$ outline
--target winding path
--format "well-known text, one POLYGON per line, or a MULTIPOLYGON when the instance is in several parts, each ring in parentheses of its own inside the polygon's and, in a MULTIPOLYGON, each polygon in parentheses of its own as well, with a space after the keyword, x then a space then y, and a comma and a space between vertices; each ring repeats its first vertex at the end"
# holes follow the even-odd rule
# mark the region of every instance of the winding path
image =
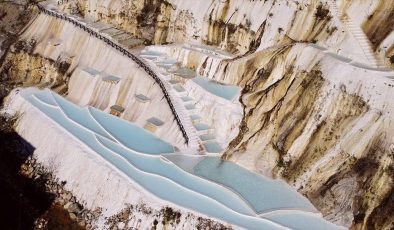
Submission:
POLYGON ((171 110, 180 129, 185 140, 186 145, 189 145, 189 137, 181 120, 177 112, 170 96, 163 82, 158 76, 145 62, 135 55, 129 51, 105 36, 95 31, 82 23, 67 16, 63 14, 47 9, 43 5, 37 4, 39 11, 47 15, 61 19, 71 23, 75 26, 80 28, 91 35, 103 41, 123 54, 131 59, 147 72, 155 81, 159 86, 163 92, 167 102, 171 110))

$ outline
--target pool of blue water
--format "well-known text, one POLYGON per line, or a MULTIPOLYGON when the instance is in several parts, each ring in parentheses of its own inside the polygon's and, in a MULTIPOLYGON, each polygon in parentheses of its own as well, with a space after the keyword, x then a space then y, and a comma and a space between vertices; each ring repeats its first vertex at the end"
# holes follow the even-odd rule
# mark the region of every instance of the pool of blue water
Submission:
POLYGON ((70 102, 62 97, 47 90, 35 94, 34 96, 40 100, 48 104, 59 107, 67 117, 82 126, 101 136, 111 139, 115 138, 122 144, 138 152, 150 154, 154 154, 171 153, 175 152, 174 146, 171 145, 145 130, 140 128, 135 125, 124 120, 106 113, 94 108, 82 108, 70 102))
POLYGON ((203 134, 205 135, 201 135, 199 136, 202 141, 207 141, 215 139, 215 136, 212 134, 203 134))
POLYGON ((93 108, 89 108, 89 110, 94 119, 98 121, 106 131, 114 137, 121 143, 129 148, 142 153, 154 154, 171 153, 175 152, 175 148, 171 145, 157 137, 153 135, 149 132, 137 126, 122 119, 106 113, 104 113, 97 109, 93 108))
POLYGON ((225 85, 221 84, 204 77, 199 76, 191 80, 193 80, 196 84, 197 84, 207 91, 215 95, 223 98, 227 100, 232 100, 239 94, 240 90, 239 86, 225 85))
POLYGON ((154 56, 159 57, 164 55, 165 54, 160 52, 154 51, 149 50, 147 51, 143 51, 141 54, 141 56, 154 56))
POLYGON ((58 105, 63 111, 66 115, 66 116, 75 121, 81 125, 91 130, 99 135, 112 139, 112 137, 96 122, 92 118, 87 108, 82 108, 74 104, 69 102, 60 96, 55 94, 54 93, 53 97, 58 105))
POLYGON ((315 211, 314 206, 305 198, 297 192, 289 187, 285 182, 269 179, 249 171, 240 166, 229 161, 224 161, 217 157, 206 157, 195 166, 194 170, 194 174, 223 185, 231 189, 242 196, 255 210, 258 213, 281 209, 298 209, 310 211, 315 211))
POLYGON ((135 181, 152 193, 163 199, 165 199, 180 205, 235 224, 250 229, 280 229, 275 223, 259 218, 250 216, 251 210, 237 197, 227 191, 223 188, 208 181, 195 177, 166 160, 164 160, 159 156, 146 155, 137 153, 126 149, 118 144, 104 137, 97 136, 94 133, 70 120, 59 108, 47 105, 34 97, 28 96, 25 98, 47 116, 60 125, 72 135, 97 153, 135 181), (197 190, 204 190, 205 194, 212 192, 215 198, 196 192, 193 188, 197 190), (223 203, 227 203, 231 208, 226 207, 223 203), (162 173, 169 177, 164 177, 160 175, 162 173), (242 212, 234 212, 232 208, 242 212), (179 180, 180 184, 175 182, 179 180), (249 214, 241 214, 244 212, 249 214))
POLYGON ((198 131, 209 130, 210 128, 210 126, 204 123, 199 123, 194 125, 195 127, 198 131))
POLYGON ((217 142, 213 141, 211 141, 204 143, 204 146, 207 152, 212 153, 219 153, 223 151, 223 147, 222 149, 221 147, 217 142))
POLYGON ((172 65, 177 63, 178 61, 175 59, 168 58, 168 59, 161 60, 157 62, 157 64, 166 65, 172 65))
POLYGON ((186 96, 182 97, 181 96, 182 101, 187 102, 189 102, 193 100, 193 98, 186 96))
MULTIPOLYGON (((130 128, 130 123, 95 109, 89 109, 90 114, 84 114, 83 110, 59 96, 48 91, 41 91, 40 93, 25 95, 26 99, 49 118, 60 125, 71 135, 90 148, 116 168, 150 192, 160 198, 206 215, 226 221, 247 229, 282 229, 281 225, 297 229, 340 229, 321 218, 306 214, 294 214, 288 218, 282 214, 271 214, 264 218, 257 217, 249 202, 254 201, 246 191, 242 190, 239 177, 245 182, 244 186, 256 192, 254 183, 260 184, 266 181, 247 173, 245 169, 235 167, 232 163, 222 162, 218 158, 208 157, 190 156, 179 154, 167 154, 163 155, 138 153, 126 145, 121 145, 118 136, 112 135, 115 133, 122 137, 130 137, 132 130, 139 134, 145 130, 134 126, 130 128), (103 129, 111 134, 112 138, 99 134, 103 129), (87 119, 99 123, 97 127, 87 119), (81 118, 77 116, 86 116, 86 118, 81 118), (231 175, 226 177, 225 173, 231 175)), ((258 184, 257 188, 264 189, 254 194, 257 198, 269 191, 278 192, 258 184)), ((158 142, 150 137, 143 136, 152 142, 143 142, 142 144, 156 145, 158 142)), ((268 181, 266 186, 276 186, 268 181)), ((285 195, 282 199, 290 199, 285 195)), ((283 196, 283 192, 276 195, 283 196)), ((294 200, 300 197, 293 197, 294 200)), ((266 206, 272 203, 265 203, 266 206)))

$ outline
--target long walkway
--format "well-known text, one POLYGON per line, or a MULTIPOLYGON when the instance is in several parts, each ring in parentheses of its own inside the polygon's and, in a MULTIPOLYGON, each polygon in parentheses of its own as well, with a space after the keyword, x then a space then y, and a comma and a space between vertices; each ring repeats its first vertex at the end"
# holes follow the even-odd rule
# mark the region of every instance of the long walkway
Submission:
POLYGON ((185 140, 186 145, 189 145, 189 137, 181 120, 176 110, 171 97, 168 92, 164 84, 154 71, 142 60, 133 54, 125 48, 113 41, 107 37, 97 32, 80 22, 68 16, 58 12, 52 10, 46 9, 43 5, 37 4, 39 11, 50 16, 58 18, 66 21, 71 23, 75 26, 78 27, 93 36, 103 41, 112 47, 131 59, 147 72, 155 81, 159 86, 163 92, 167 102, 171 110, 180 129, 185 140))

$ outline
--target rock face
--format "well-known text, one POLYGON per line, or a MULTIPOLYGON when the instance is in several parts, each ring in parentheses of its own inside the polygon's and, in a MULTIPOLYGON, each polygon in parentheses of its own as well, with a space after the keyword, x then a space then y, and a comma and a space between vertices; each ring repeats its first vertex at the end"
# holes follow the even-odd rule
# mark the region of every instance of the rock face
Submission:
MULTIPOLYGON (((347 226, 367 225, 376 221, 373 213, 386 199, 391 200, 393 184, 392 178, 393 158, 389 147, 393 141, 392 135, 386 135, 392 131, 392 104, 383 96, 378 99, 383 105, 367 103, 374 100, 369 96, 362 96, 359 92, 369 84, 368 80, 360 79, 364 70, 355 68, 350 72, 359 74, 360 78, 355 78, 347 73, 339 74, 340 64, 326 57, 304 69, 296 64, 295 58, 307 53, 298 47, 294 46, 246 60, 227 63, 222 68, 233 74, 223 75, 233 79, 235 70, 239 70, 238 84, 242 85, 244 90, 241 101, 244 105, 245 115, 240 127, 240 134, 233 141, 224 157, 240 163, 265 175, 284 178, 309 197, 316 206, 331 220, 347 226)), ((393 92, 391 80, 380 77, 380 82, 374 86, 383 92, 393 92)), ((386 219, 381 227, 389 228, 393 219, 386 219)), ((308 50, 310 56, 314 50, 308 50)))
POLYGON ((106 1, 98 1, 80 0, 76 4, 72 3, 65 9, 74 7, 74 11, 80 12, 84 15, 113 24, 137 36, 145 39, 155 44, 174 43, 180 43, 195 39, 210 45, 219 46, 235 53, 243 53, 257 49, 260 45, 264 47, 275 44, 292 40, 305 42, 317 41, 324 42, 328 34, 338 33, 334 23, 330 22, 332 18, 325 2, 315 1, 307 1, 303 4, 291 1, 281 2, 271 0, 267 1, 219 1, 213 0, 203 4, 196 4, 193 0, 149 1, 134 1, 127 3, 118 0, 106 1), (270 33, 264 33, 267 29, 270 33))
POLYGON ((32 39, 28 40, 29 41, 21 40, 13 45, 8 53, 0 70, 0 74, 9 80, 25 86, 30 86, 34 85, 40 87, 48 87, 62 94, 63 94, 67 91, 67 87, 70 76, 67 72, 70 65, 67 61, 60 58, 53 60, 34 54, 33 51, 35 47, 36 41, 32 39))
POLYGON ((391 20, 393 11, 391 1, 350 1, 344 0, 338 1, 326 0, 322 1, 312 0, 282 2, 273 0, 263 1, 223 1, 213 0, 206 4, 197 4, 192 0, 182 1, 173 0, 169 1, 142 1, 123 2, 119 0, 99 1, 80 0, 64 6, 64 10, 79 12, 86 16, 113 24, 122 29, 128 31, 138 37, 143 38, 149 43, 159 44, 172 43, 179 43, 194 40, 221 47, 229 51, 240 54, 280 44, 292 42, 314 42, 331 48, 353 59, 357 59, 362 62, 369 62, 373 61, 365 57, 368 53, 359 51, 365 49, 364 45, 372 45, 371 54, 379 59, 381 66, 392 66, 394 53, 392 44, 394 36, 391 20), (369 42, 365 38, 358 34, 365 32, 369 42), (353 26, 361 26, 362 29, 354 30, 353 26), (350 49, 356 45, 357 49, 350 49))
POLYGON ((63 189, 65 182, 58 182, 54 176, 40 165, 31 155, 35 148, 19 135, 13 129, 18 119, 17 117, 6 117, 0 116, 0 142, 3 147, 0 151, 1 163, 1 167, 0 174, 2 178, 0 187, 1 189, 1 201, 2 205, 0 211, 2 218, 0 225, 1 229, 15 229, 19 228, 24 229, 83 229, 78 224, 84 214, 89 211, 80 209, 74 211, 77 218, 72 221, 69 217, 69 213, 63 207, 64 202, 71 202, 77 206, 75 196, 63 189))
MULTIPOLYGON (((71 192, 64 189, 65 181, 58 181, 57 178, 35 159, 30 157, 25 162, 21 167, 21 173, 28 178, 34 178, 35 181, 45 180, 45 189, 55 198, 52 205, 56 208, 64 211, 65 218, 68 218, 74 222, 70 228, 73 229, 84 229, 84 227, 91 229, 96 224, 94 224, 101 212, 99 209, 92 211, 83 208, 83 207, 76 199, 71 192)), ((59 226, 63 223, 54 221, 55 219, 53 215, 57 214, 51 211, 36 220, 36 227, 40 229, 55 227, 56 225, 63 228, 63 226, 59 226)))
MULTIPOLYGON (((146 38, 154 43, 183 42, 188 38, 224 48, 243 57, 222 61, 218 67, 203 67, 204 60, 199 61, 200 70, 218 81, 239 85, 243 88, 241 99, 245 115, 240 126, 240 133, 232 142, 224 157, 267 175, 284 178, 309 197, 329 219, 346 226, 374 228, 377 223, 382 228, 390 228, 393 217, 383 219, 376 215, 377 210, 389 210, 392 205, 392 157, 389 147, 392 143, 392 105, 385 97, 367 96, 381 92, 393 92, 392 81, 383 77, 388 74, 345 65, 342 61, 323 54, 318 49, 306 48, 296 42, 313 42, 332 49, 345 56, 368 64, 370 56, 366 55, 362 42, 353 37, 353 31, 345 21, 344 14, 361 25, 374 47, 385 45, 386 66, 389 66, 393 43, 390 37, 393 30, 390 25, 391 5, 388 1, 373 2, 341 1, 333 8, 333 1, 300 1, 296 2, 258 1, 213 1, 205 6, 194 6, 198 13, 190 7, 188 1, 171 1, 151 4, 153 8, 143 7, 146 11, 141 11, 135 6, 136 12, 157 16, 150 26, 157 29, 154 35, 146 38), (356 8, 369 9, 370 14, 356 12, 356 8), (370 88, 368 79, 374 83, 375 89, 370 88), (383 21, 389 26, 375 26, 383 21), (360 78, 353 78, 355 71, 360 78)), ((97 1, 95 7, 91 8, 90 15, 96 17, 100 10, 109 12, 117 18, 121 2, 113 1, 105 7, 99 7, 103 2, 97 1)), ((108 17, 107 21, 124 28, 123 24, 108 17)), ((87 13, 91 2, 81 4, 87 13)), ((123 22, 139 17, 130 15, 123 22)), ((376 57, 383 54, 374 48, 376 57)), ((144 5, 142 1, 132 3, 144 5)), ((191 64, 194 59, 188 59, 191 64)))
MULTIPOLYGON (((170 52, 185 65, 218 82, 236 85, 242 88, 239 102, 243 107, 243 116, 237 129, 234 125, 227 129, 235 132, 224 157, 267 176, 284 179, 308 197, 327 219, 353 229, 392 229, 394 225, 394 134, 394 90, 393 73, 376 67, 394 68, 394 50, 393 5, 391 0, 320 1, 316 0, 292 1, 256 1, 214 0, 201 3, 194 0, 141 0, 131 1, 109 0, 75 0, 60 6, 64 12, 79 13, 87 18, 109 23, 151 44, 200 42, 221 48, 232 53, 233 57, 221 58, 184 54, 177 48, 170 52)), ((105 48, 96 48, 98 43, 87 43, 85 35, 76 32, 60 22, 40 16, 35 22, 11 48, 2 50, 7 51, 2 61, 1 76, 19 85, 36 85, 55 89, 81 105, 89 104, 105 110, 111 104, 100 99, 100 94, 111 91, 103 87, 90 97, 85 91, 92 82, 84 78, 82 69, 84 65, 99 67, 109 60, 122 59, 105 48), (43 40, 55 37, 69 38, 69 46, 58 46, 47 49, 43 40), (97 58, 93 62, 88 55, 81 55, 80 47, 97 58), (73 56, 72 60, 61 58, 64 50, 73 56), (45 24, 47 33, 37 32, 45 24)), ((126 106, 125 119, 142 123, 142 115, 136 112, 127 92, 135 90, 132 71, 144 75, 133 65, 126 61, 122 62, 128 68, 119 70, 117 63, 112 62, 107 65, 105 71, 130 77, 114 94, 120 95, 113 100, 126 106)), ((154 209, 149 215, 149 221, 146 226, 162 227, 180 220, 176 211, 154 209)), ((130 214, 140 207, 133 205, 109 219, 108 225, 118 228, 125 228, 131 225, 130 214)), ((148 114, 168 111, 164 104, 162 109, 144 111, 148 114)), ((182 214, 182 223, 188 222, 186 215, 182 214)), ((167 140, 180 140, 176 134, 167 140)), ((134 227, 140 218, 132 217, 134 227)), ((163 95, 153 90, 158 99, 163 95)), ((145 82, 145 88, 154 87, 145 82)))
MULTIPOLYGON (((86 16, 113 24, 120 28, 129 32, 154 44, 179 43, 191 40, 197 40, 209 44, 221 47, 233 52, 242 54, 259 48, 264 48, 293 41, 300 42, 316 42, 337 50, 342 50, 344 55, 350 55, 354 58, 358 56, 357 51, 348 48, 348 44, 355 42, 353 36, 346 33, 351 29, 344 22, 344 15, 354 18, 359 22, 364 22, 363 28, 366 32, 367 36, 379 36, 379 41, 374 42, 372 37, 372 43, 379 45, 384 40, 389 38, 392 30, 390 22, 391 1, 381 1, 378 7, 374 1, 337 1, 338 9, 333 10, 332 7, 336 1, 287 1, 283 2, 271 0, 267 1, 219 1, 213 0, 206 4, 197 4, 193 1, 135 1, 126 3, 118 0, 104 1, 95 1, 81 0, 76 2, 71 2, 64 10, 80 12, 86 16), (374 33, 373 29, 367 28, 385 28, 383 32, 374 33), (387 23, 386 26, 373 26, 380 22, 387 23), (377 11, 370 14, 364 12, 377 11)), ((390 43, 384 50, 392 50, 390 43)), ((386 58, 391 56, 386 53, 386 58)))

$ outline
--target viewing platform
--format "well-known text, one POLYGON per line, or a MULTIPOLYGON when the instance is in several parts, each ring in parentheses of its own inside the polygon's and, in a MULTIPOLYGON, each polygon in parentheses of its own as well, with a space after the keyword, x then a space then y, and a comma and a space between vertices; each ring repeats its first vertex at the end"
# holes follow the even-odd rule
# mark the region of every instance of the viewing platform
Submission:
POLYGON ((100 73, 101 72, 93 68, 89 67, 85 67, 81 69, 81 70, 89 75, 89 76, 94 77, 98 76, 100 73))
POLYGON ((108 82, 112 84, 117 84, 121 79, 121 78, 116 76, 110 75, 106 76, 101 79, 106 82, 108 82))
POLYGON ((110 107, 110 114, 114 115, 115 116, 120 117, 121 115, 125 110, 122 106, 116 105, 114 105, 110 107))
POLYGON ((153 133, 155 133, 160 127, 164 125, 164 122, 161 120, 155 117, 152 117, 147 120, 147 124, 143 127, 147 130, 153 133))
POLYGON ((151 100, 149 97, 142 94, 135 94, 135 96, 139 102, 144 103, 150 102, 151 100))

